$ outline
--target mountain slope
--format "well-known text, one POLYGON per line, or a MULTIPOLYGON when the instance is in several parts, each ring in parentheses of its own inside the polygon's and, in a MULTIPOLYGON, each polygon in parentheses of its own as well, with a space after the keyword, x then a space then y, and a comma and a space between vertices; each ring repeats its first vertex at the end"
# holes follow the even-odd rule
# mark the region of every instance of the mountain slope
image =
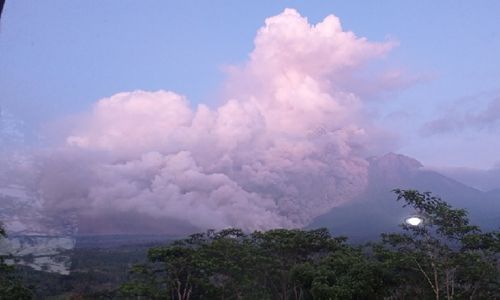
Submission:
POLYGON ((364 192, 354 200, 323 215, 316 218, 308 227, 312 228, 321 227, 327 227, 334 235, 347 235, 356 240, 374 239, 382 232, 389 232, 398 230, 398 224, 402 223, 407 216, 413 213, 409 208, 402 208, 402 203, 396 201, 396 197, 392 190, 396 188, 405 189, 415 189, 421 191, 429 191, 446 201, 456 208, 465 208, 469 211, 472 222, 479 225, 485 229, 492 229, 500 226, 500 193, 485 193, 442 175, 434 171, 426 170, 422 164, 411 158, 401 155, 392 153, 379 157, 369 158, 369 183, 364 192))

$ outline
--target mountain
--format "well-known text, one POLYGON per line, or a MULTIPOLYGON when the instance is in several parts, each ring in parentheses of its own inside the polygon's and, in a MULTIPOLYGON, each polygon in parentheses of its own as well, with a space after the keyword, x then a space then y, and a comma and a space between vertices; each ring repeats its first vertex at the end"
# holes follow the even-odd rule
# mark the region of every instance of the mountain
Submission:
POLYGON ((356 241, 377 238, 380 233, 396 231, 405 218, 414 212, 409 208, 402 208, 402 203, 396 201, 396 197, 392 190, 397 188, 404 189, 415 189, 423 192, 428 191, 446 201, 456 208, 466 208, 469 212, 471 221, 486 230, 500 227, 500 191, 493 191, 486 193, 465 185, 457 181, 425 168, 419 161, 403 155, 390 153, 380 157, 369 158, 369 180, 366 189, 352 201, 341 206, 335 208, 323 215, 318 217, 308 226, 309 228, 328 227, 333 235, 347 235, 356 241))

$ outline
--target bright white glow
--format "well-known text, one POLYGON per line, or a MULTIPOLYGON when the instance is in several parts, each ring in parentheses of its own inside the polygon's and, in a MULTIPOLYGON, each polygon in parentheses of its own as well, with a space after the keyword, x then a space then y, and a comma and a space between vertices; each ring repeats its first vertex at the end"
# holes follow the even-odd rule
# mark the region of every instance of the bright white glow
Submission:
POLYGON ((410 217, 405 220, 406 223, 412 226, 417 226, 421 224, 423 220, 422 219, 422 218, 414 216, 415 217, 410 217))

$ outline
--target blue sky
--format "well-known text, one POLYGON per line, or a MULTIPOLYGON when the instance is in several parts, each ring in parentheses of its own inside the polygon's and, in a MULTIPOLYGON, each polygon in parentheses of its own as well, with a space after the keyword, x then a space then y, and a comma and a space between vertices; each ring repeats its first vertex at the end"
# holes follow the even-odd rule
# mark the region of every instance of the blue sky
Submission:
POLYGON ((87 110, 99 99, 119 92, 137 90, 171 90, 187 96, 192 103, 210 103, 216 100, 225 77, 224 66, 243 63, 253 48, 253 39, 266 18, 277 14, 287 7, 295 8, 312 23, 319 22, 330 13, 339 17, 344 28, 373 41, 383 41, 389 38, 399 41, 399 46, 391 52, 383 63, 404 70, 409 76, 423 79, 399 91, 386 94, 377 100, 376 108, 380 122, 401 136, 397 151, 421 160, 425 165, 489 168, 500 161, 499 114, 493 114, 486 125, 468 125, 470 120, 480 120, 488 105, 500 96, 500 17, 500 1, 445 1, 385 1, 381 2, 351 1, 154 1, 7 1, 0 24, 0 105, 28 123, 32 127, 87 110), (422 135, 422 127, 434 120, 441 120, 453 128, 436 134, 422 135))

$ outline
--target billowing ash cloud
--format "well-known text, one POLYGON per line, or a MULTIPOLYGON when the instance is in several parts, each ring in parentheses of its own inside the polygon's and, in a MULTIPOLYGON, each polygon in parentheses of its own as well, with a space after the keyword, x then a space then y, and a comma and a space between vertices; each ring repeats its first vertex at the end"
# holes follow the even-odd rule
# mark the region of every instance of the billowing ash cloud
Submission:
POLYGON ((196 229, 236 226, 247 230, 303 226, 316 216, 354 197, 367 183, 367 163, 364 159, 378 133, 363 112, 363 105, 353 89, 352 75, 367 61, 384 56, 393 46, 391 42, 373 43, 342 29, 338 18, 330 16, 314 26, 294 10, 286 9, 282 14, 267 19, 255 38, 255 48, 246 64, 232 69, 226 85, 228 97, 220 106, 214 109, 202 104, 193 109, 185 97, 170 91, 145 92, 141 91, 121 93, 101 100, 72 128, 64 146, 45 155, 38 182, 47 210, 56 214, 78 212, 81 232, 140 232, 149 231, 175 233, 196 229))

